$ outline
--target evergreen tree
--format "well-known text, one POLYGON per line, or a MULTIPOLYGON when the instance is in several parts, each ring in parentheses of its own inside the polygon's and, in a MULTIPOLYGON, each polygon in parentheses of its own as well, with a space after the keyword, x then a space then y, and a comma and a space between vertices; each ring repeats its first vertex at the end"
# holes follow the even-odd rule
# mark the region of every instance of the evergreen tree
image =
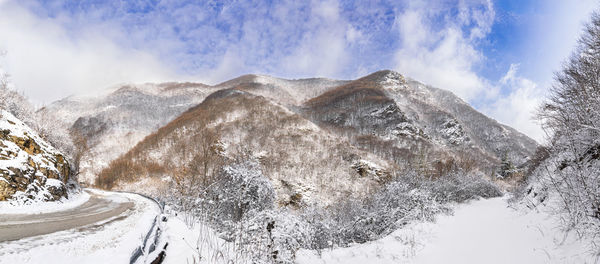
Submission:
POLYGON ((512 174, 516 172, 516 169, 509 157, 507 152, 506 151, 502 158, 500 167, 498 173, 502 178, 507 178, 511 176, 512 174))

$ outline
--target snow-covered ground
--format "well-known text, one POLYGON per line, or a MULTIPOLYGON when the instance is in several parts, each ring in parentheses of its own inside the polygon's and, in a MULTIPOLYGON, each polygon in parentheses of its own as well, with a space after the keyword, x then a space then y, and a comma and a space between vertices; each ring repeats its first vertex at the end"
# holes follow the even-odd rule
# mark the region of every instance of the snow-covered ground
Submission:
POLYGON ((131 255, 142 242, 145 235, 152 225, 156 215, 160 214, 160 208, 152 201, 134 194, 93 191, 97 194, 101 194, 108 199, 115 202, 133 202, 133 206, 122 214, 85 226, 49 234, 0 243, 0 263, 129 263, 131 255))
POLYGON ((76 193, 71 193, 68 198, 62 198, 61 200, 50 202, 34 202, 30 204, 22 204, 16 205, 10 202, 6 201, 0 201, 0 214, 8 215, 9 214, 38 214, 56 212, 63 211, 77 207, 88 201, 90 197, 89 193, 84 191, 76 193))
POLYGON ((181 216, 171 216, 166 225, 163 239, 167 239, 169 243, 163 264, 196 263, 201 264, 236 263, 249 263, 249 260, 243 259, 243 256, 236 255, 235 250, 235 245, 219 238, 217 233, 208 226, 198 223, 197 222, 191 230, 185 223, 181 216))
MULTIPOLYGON (((557 219, 543 209, 536 211, 510 208, 506 201, 506 197, 483 200, 457 205, 453 215, 440 215, 434 223, 429 222, 413 223, 379 240, 346 248, 324 249, 320 255, 315 251, 305 250, 297 251, 297 264, 328 263, 417 263, 528 263, 600 263, 598 257, 591 255, 587 241, 577 239, 573 234, 565 233, 558 229, 557 219)), ((161 211, 152 201, 136 195, 95 191, 95 195, 101 194, 116 202, 134 202, 133 208, 118 216, 90 225, 75 229, 9 242, 0 243, 0 263, 129 263, 132 252, 140 245, 154 218, 161 211)), ((183 215, 173 213, 166 223, 159 223, 163 232, 160 241, 169 243, 163 263, 244 263, 250 261, 236 253, 236 245, 223 240, 211 229, 205 225, 197 224, 191 230, 185 223, 183 215)))
POLYGON ((480 200, 457 206, 453 215, 439 216, 435 223, 414 223, 379 240, 346 248, 324 249, 320 257, 315 251, 301 250, 297 255, 297 262, 301 264, 332 263, 352 264, 379 263, 458 263, 464 264, 475 263, 522 263, 526 264, 543 263, 600 263, 598 257, 590 254, 586 241, 576 239, 575 234, 567 234, 557 229, 558 224, 557 219, 547 212, 523 211, 508 207, 505 197, 485 200, 480 200))

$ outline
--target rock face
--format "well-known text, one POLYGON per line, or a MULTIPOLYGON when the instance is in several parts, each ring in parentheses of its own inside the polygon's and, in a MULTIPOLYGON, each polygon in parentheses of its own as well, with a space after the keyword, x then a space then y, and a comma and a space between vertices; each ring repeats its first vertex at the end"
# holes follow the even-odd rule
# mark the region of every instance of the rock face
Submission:
POLYGON ((462 159, 477 163, 476 167, 484 174, 496 170, 505 154, 514 164, 522 164, 527 161, 537 147, 537 143, 523 134, 480 113, 450 92, 428 86, 407 78, 397 72, 385 70, 377 72, 356 80, 341 85, 307 101, 299 112, 320 126, 327 128, 345 137, 362 149, 367 149, 383 158, 394 160, 401 167, 405 165, 398 161, 407 160, 413 163, 425 156, 433 160, 455 160, 462 159))
POLYGON ((16 199, 23 201, 31 200, 54 201, 67 196, 67 183, 71 177, 70 167, 64 156, 42 139, 30 128, 7 111, 0 110, 0 201, 12 200, 16 199))

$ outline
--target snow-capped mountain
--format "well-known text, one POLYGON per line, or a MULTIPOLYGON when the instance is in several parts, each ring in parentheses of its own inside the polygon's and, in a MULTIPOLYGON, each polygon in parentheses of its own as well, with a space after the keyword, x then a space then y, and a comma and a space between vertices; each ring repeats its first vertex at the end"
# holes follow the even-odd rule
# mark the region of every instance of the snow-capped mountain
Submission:
POLYGON ((243 157, 259 162, 263 173, 271 182, 276 192, 277 201, 282 205, 297 205, 308 203, 320 203, 324 205, 341 198, 350 193, 359 196, 367 195, 370 186, 374 187, 388 175, 382 168, 389 168, 387 163, 371 154, 357 149, 335 135, 321 129, 316 125, 297 114, 263 97, 234 89, 225 89, 213 93, 202 102, 143 140, 125 155, 112 162, 108 168, 101 173, 99 183, 102 187, 127 186, 132 189, 138 189, 140 181, 146 187, 165 187, 170 181, 159 181, 160 176, 168 175, 175 179, 181 174, 206 174, 209 182, 218 177, 218 171, 205 172, 207 167, 211 170, 225 163, 243 157), (356 172, 362 170, 362 176, 356 172), (368 175, 370 169, 373 175, 368 175))
MULTIPOLYGON (((71 129, 72 134, 83 138, 89 149, 82 157, 80 180, 92 185, 97 174, 113 160, 128 151, 140 141, 190 108, 200 103, 210 94, 220 90, 233 89, 261 97, 297 118, 302 118, 307 127, 318 129, 314 133, 342 136, 341 140, 390 164, 402 166, 413 165, 421 159, 444 164, 450 162, 471 163, 485 175, 493 171, 503 156, 508 154, 515 163, 524 163, 537 145, 535 141, 507 126, 500 124, 475 110, 450 92, 428 86, 391 71, 381 71, 353 81, 343 81, 318 78, 295 80, 288 80, 262 75, 246 75, 212 86, 196 83, 176 83, 125 85, 103 96, 91 98, 71 97, 58 101, 40 110, 60 117, 71 129)), ((217 124, 230 122, 238 111, 233 110, 224 120, 213 120, 217 124)), ((258 123, 270 120, 253 120, 258 123)))
POLYGON ((214 86, 219 89, 237 88, 235 89, 246 91, 253 94, 260 95, 286 105, 292 105, 296 106, 301 104, 312 98, 317 96, 330 89, 339 86, 349 81, 326 79, 328 78, 315 78, 292 80, 282 79, 264 75, 244 75, 239 77, 214 86))
POLYGON ((481 114, 450 92, 428 86, 413 80, 408 79, 394 71, 380 71, 340 86, 308 101, 303 109, 306 116, 319 124, 330 128, 347 137, 358 146, 367 149, 371 149, 380 156, 397 160, 404 158, 407 162, 421 155, 427 155, 434 160, 469 159, 485 172, 492 171, 505 154, 514 162, 520 164, 526 161, 538 143, 513 129, 481 114))
POLYGON ((191 107, 200 103, 207 96, 214 91, 236 87, 240 90, 247 90, 257 94, 291 104, 297 104, 301 103, 312 95, 318 95, 321 91, 345 82, 320 78, 297 80, 285 80, 267 76, 255 75, 246 75, 214 86, 210 86, 199 83, 172 83, 129 85, 123 85, 101 95, 89 96, 72 96, 55 102, 50 105, 39 110, 42 114, 58 117, 64 126, 71 127, 71 132, 80 144, 86 144, 88 149, 81 158, 79 180, 87 184, 93 184, 97 174, 113 160, 130 149, 143 138, 167 123, 191 107))
POLYGON ((106 95, 95 97, 68 97, 39 110, 45 114, 56 116, 69 128, 73 137, 80 137, 79 144, 85 144, 87 149, 81 156, 79 181, 90 184, 94 181, 96 175, 111 161, 127 151, 143 138, 168 122, 184 111, 200 102, 214 89, 203 84, 189 83, 164 83, 160 84, 125 85, 106 95))

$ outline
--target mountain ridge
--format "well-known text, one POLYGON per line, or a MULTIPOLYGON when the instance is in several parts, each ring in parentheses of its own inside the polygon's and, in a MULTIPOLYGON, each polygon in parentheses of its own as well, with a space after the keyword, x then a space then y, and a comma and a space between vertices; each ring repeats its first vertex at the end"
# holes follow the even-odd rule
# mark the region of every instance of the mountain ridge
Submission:
MULTIPOLYGON (((171 82, 158 84, 124 85, 103 97, 91 99, 73 98, 60 100, 40 110, 57 113, 73 133, 85 135, 90 145, 90 152, 84 159, 81 178, 89 184, 93 183, 95 176, 113 160, 130 149, 145 137, 203 101, 216 92, 231 89, 261 96, 321 126, 307 109, 314 108, 316 100, 353 86, 361 86, 362 92, 370 93, 360 97, 373 103, 369 114, 360 113, 362 120, 372 120, 380 114, 378 121, 396 126, 378 125, 380 131, 377 142, 384 145, 395 139, 395 149, 384 150, 390 152, 417 153, 418 148, 434 146, 428 153, 442 160, 470 151, 469 146, 473 146, 487 161, 486 175, 507 152, 516 163, 524 163, 538 144, 521 133, 481 114, 451 92, 425 85, 390 70, 376 72, 355 80, 335 80, 324 78, 311 78, 291 80, 264 75, 248 74, 214 85, 186 82, 171 82), (494 144, 485 144, 484 137, 494 138, 494 144), (400 113, 389 121, 385 115, 400 113), (510 143, 510 136, 518 139, 519 143, 510 143), (486 131, 488 126, 495 131, 486 131), (375 110, 383 106, 380 113, 375 110), (463 144, 466 140, 471 142, 463 144)), ((362 132, 346 139, 352 142, 358 140, 368 141, 368 132, 362 132)), ((356 91, 349 91, 351 96, 357 96, 356 91)), ((362 144, 353 144, 360 148, 362 144)))

